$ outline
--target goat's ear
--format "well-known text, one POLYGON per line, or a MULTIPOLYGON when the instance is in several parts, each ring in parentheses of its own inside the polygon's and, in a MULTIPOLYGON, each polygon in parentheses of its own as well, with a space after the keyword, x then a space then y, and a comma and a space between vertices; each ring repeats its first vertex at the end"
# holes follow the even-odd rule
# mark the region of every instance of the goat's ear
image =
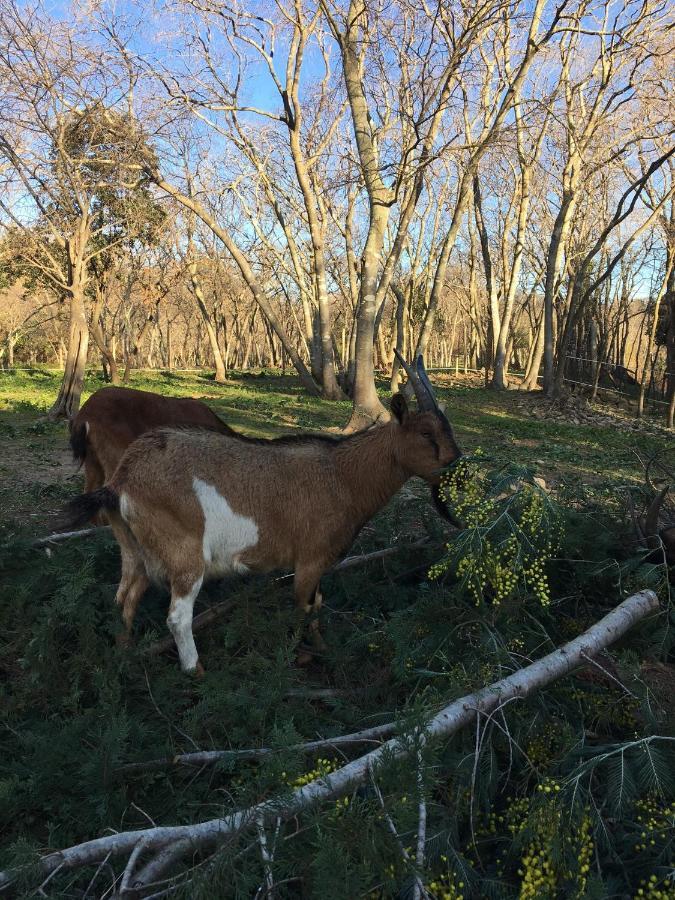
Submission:
POLYGON ((400 424, 404 424, 408 417, 409 413, 407 402, 403 394, 399 392, 394 395, 393 396, 390 403, 390 407, 393 414, 400 424))

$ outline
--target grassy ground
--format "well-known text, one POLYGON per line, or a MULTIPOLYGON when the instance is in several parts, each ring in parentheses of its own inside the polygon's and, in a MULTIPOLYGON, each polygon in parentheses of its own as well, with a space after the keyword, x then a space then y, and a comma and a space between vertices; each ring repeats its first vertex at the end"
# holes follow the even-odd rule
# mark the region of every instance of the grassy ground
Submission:
MULTIPOLYGON (((522 411, 522 395, 516 392, 498 394, 484 390, 478 385, 436 379, 462 447, 470 451, 480 446, 487 452, 495 451, 534 468, 548 480, 591 496, 607 497, 626 484, 635 484, 643 478, 635 450, 646 456, 660 448, 671 446, 674 439, 666 433, 624 430, 625 417, 616 415, 613 425, 576 425, 552 420, 531 418, 522 411)), ((20 520, 34 519, 41 524, 65 491, 71 491, 81 483, 71 463, 65 423, 49 423, 43 419, 58 390, 59 373, 38 369, 7 374, 0 371, 0 503, 20 520)), ((207 373, 134 373, 129 386, 165 394, 203 399, 231 426, 251 436, 270 437, 289 431, 337 429, 348 419, 349 403, 331 403, 306 396, 293 376, 233 375, 227 385, 217 385, 207 373)), ((83 401, 104 383, 94 375, 88 379, 83 401)))
MULTIPOLYGON (((197 612, 228 595, 238 599, 225 621, 198 636, 199 650, 208 674, 198 683, 184 679, 173 655, 144 656, 144 649, 165 632, 166 596, 151 590, 136 622, 138 645, 123 651, 113 640, 121 627, 112 602, 120 567, 115 544, 105 535, 61 546, 47 555, 22 539, 46 533, 51 514, 79 488, 82 479, 70 463, 64 424, 51 424, 42 419, 58 388, 58 374, 36 371, 0 375, 0 866, 120 828, 199 821, 254 801, 293 783, 314 764, 297 753, 285 752, 261 764, 231 762, 211 769, 120 775, 120 765, 194 749, 289 745, 318 734, 339 734, 404 715, 413 716, 500 676, 586 628, 631 589, 664 582, 662 568, 640 565, 626 538, 622 491, 643 479, 635 450, 643 455, 673 444, 666 433, 626 431, 619 416, 610 425, 579 424, 530 417, 521 394, 494 394, 469 383, 439 385, 461 447, 531 467, 561 502, 567 529, 559 559, 550 561, 553 605, 543 610, 526 592, 505 608, 476 607, 452 577, 439 582, 425 575, 440 550, 406 552, 405 545, 426 530, 438 542, 453 538, 429 507, 427 488, 412 481, 358 538, 356 551, 402 544, 400 555, 324 579, 326 658, 303 670, 293 665, 298 644, 289 585, 260 576, 208 586, 198 603, 197 612)), ((475 735, 462 734, 428 758, 429 828, 433 836, 424 877, 434 897, 636 897, 641 882, 654 875, 661 885, 673 858, 673 834, 655 829, 653 849, 637 837, 643 829, 638 802, 657 805, 654 822, 672 800, 667 776, 643 777, 638 758, 629 784, 626 775, 598 768, 583 786, 584 804, 569 807, 570 841, 554 846, 558 807, 543 809, 537 787, 577 772, 581 748, 601 758, 607 747, 651 734, 673 735, 672 625, 662 616, 633 635, 604 665, 611 675, 579 673, 508 713, 508 740, 494 727, 476 752, 475 735), (580 818, 592 811, 593 874, 567 859, 557 887, 527 894, 524 888, 533 846, 555 867, 565 855, 578 858, 580 818)), ((286 832, 274 862, 280 897, 340 898, 405 896, 411 875, 369 795, 353 797, 351 807, 311 817, 286 832)), ((337 429, 348 417, 348 407, 305 397, 293 377, 235 375, 226 386, 196 373, 136 374, 130 386, 205 399, 232 426, 259 437, 297 429, 337 429)), ((257 854, 254 859, 241 843, 222 854, 205 883, 196 879, 183 897, 252 897, 265 875, 257 854)), ((416 791, 416 773, 398 770, 381 785, 401 835, 410 846, 415 841, 417 806, 406 801, 416 791)), ((81 897, 95 871, 50 882, 50 896, 81 897)), ((629 749, 621 758, 627 772, 633 764, 629 749)))

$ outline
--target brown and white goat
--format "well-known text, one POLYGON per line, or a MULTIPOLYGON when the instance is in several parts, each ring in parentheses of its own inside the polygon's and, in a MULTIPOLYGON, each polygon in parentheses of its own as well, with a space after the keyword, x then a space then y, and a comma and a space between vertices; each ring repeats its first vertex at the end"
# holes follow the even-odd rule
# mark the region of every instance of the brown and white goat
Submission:
MULTIPOLYGON (((116 597, 129 635, 136 608, 151 579, 169 585, 171 598, 167 624, 175 639, 183 670, 202 671, 192 633, 193 606, 203 582, 233 572, 266 571, 282 568, 293 569, 296 605, 306 613, 317 613, 321 603, 320 577, 348 550, 360 528, 414 475, 436 486, 443 468, 461 456, 448 421, 437 405, 420 359, 417 372, 406 366, 418 399, 418 412, 411 412, 401 393, 391 398, 392 420, 385 425, 340 438, 308 434, 264 441, 200 430, 159 429, 141 436, 128 448, 112 478, 103 488, 72 501, 68 510, 67 526, 74 527, 102 509, 107 512, 122 553, 122 577, 116 597)), ((315 648, 323 646, 315 616, 309 628, 315 648)))
POLYGON ((157 427, 181 425, 204 428, 225 434, 235 434, 203 401, 190 398, 165 397, 153 393, 114 386, 102 388, 90 396, 70 423, 70 443, 75 461, 84 466, 85 478, 85 492, 90 492, 100 487, 111 478, 127 447, 142 434, 157 427))

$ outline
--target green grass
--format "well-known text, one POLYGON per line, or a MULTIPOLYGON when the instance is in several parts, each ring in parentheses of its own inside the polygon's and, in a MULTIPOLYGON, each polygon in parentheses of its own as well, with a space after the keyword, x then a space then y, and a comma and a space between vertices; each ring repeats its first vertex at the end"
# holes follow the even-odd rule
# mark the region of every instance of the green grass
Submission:
MULTIPOLYGON (((49 556, 25 540, 48 530, 50 514, 82 485, 68 457, 65 425, 42 421, 58 390, 58 373, 35 371, 0 375, 0 775, 0 866, 31 858, 31 854, 120 829, 205 820, 284 789, 290 780, 313 767, 312 760, 286 750, 260 763, 228 763, 201 771, 178 769, 122 776, 118 766, 198 748, 281 747, 322 734, 343 733, 397 717, 417 720, 439 704, 498 677, 579 633, 633 589, 658 584, 667 598, 663 567, 644 565, 632 550, 622 515, 622 489, 643 479, 634 451, 648 452, 671 444, 669 436, 530 419, 518 407, 522 395, 448 384, 439 388, 461 447, 528 467, 543 475, 560 501, 566 531, 558 557, 550 565, 553 605, 543 610, 526 592, 506 608, 476 608, 452 576, 435 583, 425 573, 442 551, 406 552, 404 545, 426 531, 437 542, 453 538, 430 508, 426 486, 414 481, 358 537, 355 552, 401 543, 400 555, 324 578, 326 658, 303 670, 293 664, 298 641, 290 583, 259 576, 212 584, 201 593, 196 612, 226 597, 237 597, 229 616, 196 638, 208 675, 197 683, 180 674, 174 653, 146 658, 142 650, 165 631, 166 595, 153 589, 140 608, 131 649, 115 646, 121 622, 112 602, 119 574, 117 546, 106 535, 54 548, 49 556), (315 699, 316 688, 333 690, 329 699, 315 699)), ((611 745, 649 734, 675 734, 672 626, 667 612, 632 633, 602 664, 636 696, 629 699, 613 679, 582 672, 507 710, 504 720, 513 743, 491 722, 476 758, 474 733, 463 733, 425 755, 431 842, 425 881, 449 880, 450 868, 464 872, 463 897, 518 897, 523 848, 542 840, 548 854, 569 855, 586 802, 592 811, 596 861, 585 895, 561 886, 557 896, 629 897, 655 871, 660 879, 672 856, 672 836, 656 835, 654 847, 636 851, 638 802, 670 803, 673 787, 666 772, 657 783, 627 751, 624 773, 601 763, 581 789, 581 807, 563 793, 569 841, 551 849, 538 829, 542 814, 559 815, 535 789, 546 778, 564 780, 611 745), (518 821, 517 799, 531 804, 515 837, 499 821, 518 821), (625 792, 622 807, 605 800, 625 792)), ((403 896, 411 878, 370 794, 363 790, 343 813, 330 806, 284 830, 274 865, 280 897, 342 898, 403 896)), ((197 373, 135 373, 130 386, 167 394, 201 397, 231 425, 255 436, 270 436, 291 430, 337 428, 347 420, 350 406, 308 398, 293 377, 235 375, 225 386, 197 373)), ((206 880, 186 890, 185 897, 253 897, 264 875, 258 854, 243 839, 219 855, 206 880)), ((417 817, 415 768, 400 766, 379 775, 390 813, 408 847, 414 843, 417 817)), ((52 897, 80 897, 96 871, 57 876, 45 890, 52 897)), ((90 896, 102 896, 111 879, 106 870, 90 896)), ((88 392, 102 385, 90 376, 88 392)))
MULTIPOLYGON (((616 427, 567 424, 525 417, 516 404, 523 396, 517 392, 498 394, 475 387, 441 385, 437 393, 447 402, 448 412, 462 447, 470 451, 481 445, 487 453, 494 451, 534 468, 558 482, 583 485, 592 492, 607 493, 626 483, 636 483, 642 478, 635 450, 645 455, 673 444, 671 435, 626 431, 616 427)), ((338 429, 348 420, 350 407, 349 402, 335 403, 306 396, 293 376, 233 374, 226 385, 216 385, 211 375, 194 372, 134 372, 128 386, 163 394, 204 399, 229 425, 252 436, 271 437, 288 431, 338 429)), ((5 457, 17 454, 20 446, 37 455, 65 447, 66 426, 39 421, 52 404, 58 390, 61 375, 53 370, 35 369, 8 374, 0 371, 0 440, 7 473, 13 469, 5 457)), ((99 376, 89 375, 83 400, 104 384, 99 376)), ((386 403, 387 392, 384 381, 379 386, 386 403)), ((22 482, 30 479, 30 468, 20 476, 22 482)))

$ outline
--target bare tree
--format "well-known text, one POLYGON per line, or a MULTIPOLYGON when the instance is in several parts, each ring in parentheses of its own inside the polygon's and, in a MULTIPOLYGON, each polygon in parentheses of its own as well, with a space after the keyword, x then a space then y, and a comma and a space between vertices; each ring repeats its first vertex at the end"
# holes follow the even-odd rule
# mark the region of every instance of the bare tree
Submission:
POLYGON ((49 416, 70 416, 77 409, 83 383, 89 337, 85 300, 93 260, 129 238, 126 229, 119 227, 127 194, 139 187, 140 157, 147 154, 141 133, 126 116, 107 105, 114 86, 100 76, 100 58, 76 42, 67 25, 52 22, 40 5, 19 8, 12 0, 3 0, 0 12, 0 87, 4 96, 0 149, 5 185, 14 195, 14 202, 0 197, 0 211, 23 235, 16 248, 26 266, 36 272, 68 302, 70 326, 67 357, 61 390, 49 416), (118 232, 111 242, 103 238, 111 229, 118 232))

